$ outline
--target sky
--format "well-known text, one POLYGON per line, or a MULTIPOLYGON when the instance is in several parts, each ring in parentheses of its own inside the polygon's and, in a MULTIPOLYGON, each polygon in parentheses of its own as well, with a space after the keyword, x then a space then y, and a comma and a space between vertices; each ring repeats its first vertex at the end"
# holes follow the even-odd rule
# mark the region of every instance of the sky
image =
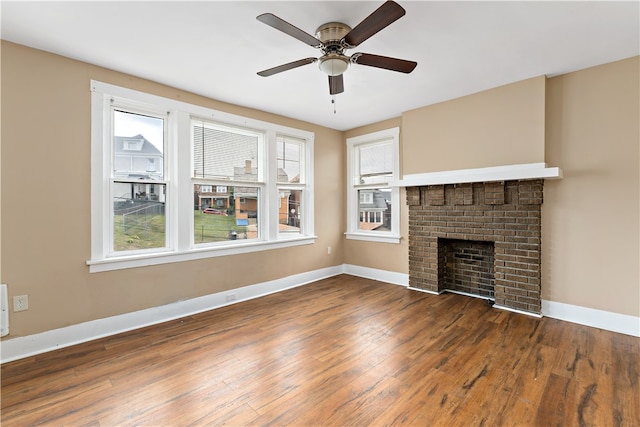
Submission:
POLYGON ((136 114, 114 111, 114 136, 132 137, 140 134, 155 146, 160 152, 164 153, 163 144, 163 119, 136 114))

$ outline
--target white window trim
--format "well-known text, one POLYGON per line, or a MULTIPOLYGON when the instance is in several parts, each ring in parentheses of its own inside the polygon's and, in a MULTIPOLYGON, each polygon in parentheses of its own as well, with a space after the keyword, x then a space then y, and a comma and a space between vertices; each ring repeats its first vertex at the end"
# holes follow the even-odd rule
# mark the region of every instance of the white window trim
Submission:
POLYGON ((347 139, 347 229, 345 233, 346 239, 390 243, 400 243, 400 188, 392 185, 394 180, 398 180, 400 175, 399 160, 399 127, 384 130, 347 139), (354 154, 354 150, 358 145, 374 143, 378 141, 392 139, 394 148, 393 177, 388 183, 381 183, 362 185, 354 181, 354 174, 358 166, 358 160, 354 154), (391 210, 392 220, 390 232, 372 231, 362 231, 358 229, 359 221, 359 207, 358 190, 365 188, 387 187, 391 187, 392 206, 391 210))
MULTIPOLYGON (((317 238, 314 233, 313 156, 314 133, 248 118, 96 81, 91 82, 91 259, 86 261, 91 273, 193 260, 310 244, 314 243, 317 238), (200 117, 230 125, 262 130, 269 141, 267 151, 275 151, 275 135, 283 134, 306 140, 305 156, 306 166, 306 187, 304 193, 302 234, 284 238, 277 233, 278 202, 271 194, 264 194, 265 209, 263 213, 265 228, 262 240, 245 242, 235 241, 220 246, 194 247, 193 238, 193 192, 183 190, 192 188, 191 165, 191 144, 177 144, 170 141, 190 141, 190 117, 200 117), (122 98, 132 105, 138 103, 143 107, 153 106, 168 112, 169 130, 165 158, 167 193, 167 248, 132 254, 111 254, 109 248, 111 239, 109 227, 105 226, 110 217, 109 185, 111 160, 110 128, 104 125, 110 123, 110 105, 113 98, 122 98)), ((277 193, 275 153, 266 152, 269 173, 275 175, 267 177, 267 193, 277 193)))

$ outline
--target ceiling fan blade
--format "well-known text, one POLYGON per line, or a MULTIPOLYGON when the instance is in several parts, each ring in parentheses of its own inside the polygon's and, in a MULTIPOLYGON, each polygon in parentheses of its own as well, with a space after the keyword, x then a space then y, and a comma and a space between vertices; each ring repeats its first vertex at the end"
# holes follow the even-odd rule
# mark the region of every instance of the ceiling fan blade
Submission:
POLYGON ((392 0, 387 1, 350 31, 344 38, 344 42, 352 48, 357 46, 404 15, 406 10, 392 0))
POLYGON ((334 76, 328 76, 329 78, 329 85, 330 95, 334 95, 336 94, 343 93, 344 91, 343 76, 341 73, 340 75, 334 76))
POLYGON ((288 35, 297 39, 310 46, 317 48, 321 46, 322 42, 313 36, 298 28, 278 17, 270 13, 265 13, 256 17, 256 19, 288 35))
POLYGON ((405 73, 411 73, 417 65, 417 62, 377 55, 364 53, 356 53, 351 56, 351 62, 361 65, 369 66, 405 73))
POLYGON ((316 62, 317 58, 311 57, 299 60, 278 66, 258 72, 257 74, 263 77, 267 77, 278 73, 292 69, 309 64, 316 62))

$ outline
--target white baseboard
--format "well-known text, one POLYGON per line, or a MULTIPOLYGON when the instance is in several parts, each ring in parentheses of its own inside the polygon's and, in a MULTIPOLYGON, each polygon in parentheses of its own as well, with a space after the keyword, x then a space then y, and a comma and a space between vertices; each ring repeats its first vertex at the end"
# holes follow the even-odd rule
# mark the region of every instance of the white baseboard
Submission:
POLYGON ((344 273, 351 275, 365 278, 402 286, 408 286, 409 278, 408 274, 395 272, 348 264, 344 264, 344 273))
POLYGON ((640 317, 627 315, 595 309, 568 304, 552 301, 542 300, 542 314, 547 317, 611 331, 633 336, 640 337, 640 317))
POLYGON ((445 292, 444 291, 440 291, 438 292, 424 289, 420 288, 413 287, 409 286, 408 289, 411 290, 426 293, 433 295, 440 295, 445 292))
POLYGON ((501 305, 495 304, 494 303, 493 308, 512 312, 525 315, 532 317, 539 318, 544 317, 540 314, 525 311, 501 305))
MULTIPOLYGON (((0 341, 0 363, 4 363, 116 334, 160 323, 248 300, 296 287, 341 274, 347 274, 402 286, 408 287, 408 274, 401 273, 347 264, 343 264, 261 283, 138 311, 82 323, 27 336, 0 341), (226 300, 232 296, 236 299, 232 301, 226 300)), ((542 314, 548 317, 634 336, 640 337, 640 317, 625 315, 556 302, 542 300, 542 314)), ((432 293, 421 289, 414 290, 432 293)))
POLYGON ((239 288, 138 311, 82 323, 31 335, 0 341, 0 364, 20 359, 112 335, 164 322, 267 295, 273 293, 300 286, 326 278, 344 273, 343 265, 339 265, 239 288), (228 301, 228 297, 234 297, 234 301, 228 301))

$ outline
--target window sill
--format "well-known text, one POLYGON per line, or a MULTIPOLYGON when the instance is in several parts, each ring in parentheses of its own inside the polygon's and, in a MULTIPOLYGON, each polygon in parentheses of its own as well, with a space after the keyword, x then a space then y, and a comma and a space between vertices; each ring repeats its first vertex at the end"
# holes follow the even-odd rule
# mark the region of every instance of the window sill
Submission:
POLYGON ((177 251, 129 256, 123 257, 113 257, 102 259, 85 261, 89 267, 90 273, 94 273, 140 267, 195 260, 215 257, 233 255, 304 245, 313 244, 318 236, 303 236, 292 238, 282 239, 266 242, 259 242, 241 243, 219 247, 198 248, 181 252, 177 251))
POLYGON ((399 244, 401 239, 400 235, 385 235, 365 233, 358 233, 348 232, 344 234, 348 240, 356 240, 377 242, 399 244))

